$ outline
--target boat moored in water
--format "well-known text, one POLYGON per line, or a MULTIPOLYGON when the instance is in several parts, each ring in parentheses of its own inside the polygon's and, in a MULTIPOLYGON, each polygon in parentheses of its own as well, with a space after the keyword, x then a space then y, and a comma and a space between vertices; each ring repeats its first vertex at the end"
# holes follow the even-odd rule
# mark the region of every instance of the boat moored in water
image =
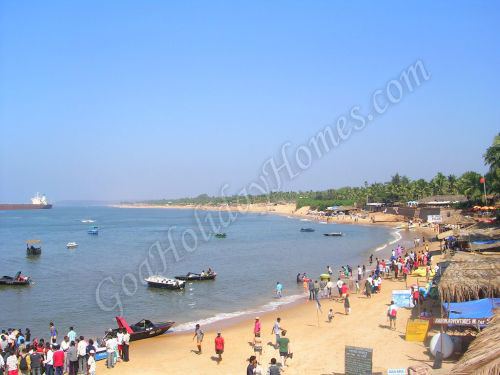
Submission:
POLYGON ((97 226, 94 226, 90 228, 89 227, 88 234, 97 235, 98 235, 99 231, 97 226))
POLYGON ((0 278, 0 285, 19 286, 25 286, 30 284, 31 283, 31 279, 29 277, 22 275, 21 271, 18 271, 14 277, 8 276, 4 276, 0 278))
POLYGON ((147 278, 145 280, 148 284, 149 287, 162 288, 166 289, 175 290, 183 289, 185 286, 185 281, 181 280, 171 279, 158 275, 154 275, 147 278))
POLYGON ((301 227, 300 232, 313 232, 316 231, 312 228, 302 228, 301 227))
POLYGON ((325 236, 329 236, 336 237, 344 235, 341 233, 343 232, 332 232, 330 233, 326 233, 322 234, 325 236))
POLYGON ((34 256, 41 255, 42 250, 41 247, 41 240, 28 240, 27 242, 26 255, 29 256, 34 256), (34 246, 37 245, 38 243, 38 246, 34 246))
POLYGON ((69 249, 77 248, 78 246, 79 245, 75 242, 68 242, 66 246, 69 249))
POLYGON ((214 272, 206 273, 202 272, 201 274, 188 272, 190 273, 187 274, 182 276, 178 276, 174 277, 178 280, 187 281, 198 281, 213 280, 215 279, 217 274, 214 272))
POLYGON ((217 238, 226 238, 227 236, 227 234, 225 233, 216 233, 215 236, 217 238))

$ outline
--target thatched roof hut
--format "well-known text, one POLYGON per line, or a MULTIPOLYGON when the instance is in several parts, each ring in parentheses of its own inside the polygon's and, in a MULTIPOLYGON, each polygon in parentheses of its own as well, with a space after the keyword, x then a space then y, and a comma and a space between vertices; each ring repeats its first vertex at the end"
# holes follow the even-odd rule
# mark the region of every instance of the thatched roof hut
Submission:
POLYGON ((452 369, 449 374, 458 375, 496 375, 500 373, 500 312, 498 309, 489 325, 474 340, 465 354, 452 369))
POLYGON ((500 296, 500 258, 469 254, 462 254, 454 256, 451 260, 450 263, 437 282, 442 301, 459 302, 475 299, 500 296))

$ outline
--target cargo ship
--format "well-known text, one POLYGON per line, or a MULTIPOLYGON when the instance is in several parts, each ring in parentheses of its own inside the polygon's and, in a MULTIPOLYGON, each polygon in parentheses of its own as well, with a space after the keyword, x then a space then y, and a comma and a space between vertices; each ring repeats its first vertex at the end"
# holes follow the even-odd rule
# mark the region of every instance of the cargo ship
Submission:
POLYGON ((48 203, 46 196, 44 194, 36 193, 36 195, 31 198, 31 204, 6 204, 0 203, 0 210, 20 210, 41 209, 48 209, 52 208, 52 205, 48 203))

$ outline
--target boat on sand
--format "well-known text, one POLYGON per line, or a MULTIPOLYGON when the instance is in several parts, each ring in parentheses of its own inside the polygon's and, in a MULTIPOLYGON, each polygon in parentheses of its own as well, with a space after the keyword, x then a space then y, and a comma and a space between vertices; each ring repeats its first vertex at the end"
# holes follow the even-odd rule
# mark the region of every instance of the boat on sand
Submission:
POLYGON ((175 323, 171 321, 165 322, 153 322, 149 320, 144 319, 132 325, 128 324, 124 317, 120 316, 115 316, 118 326, 118 328, 107 331, 105 338, 109 337, 112 334, 116 333, 120 329, 126 329, 130 336, 130 341, 134 341, 154 337, 163 334, 169 330, 175 323))

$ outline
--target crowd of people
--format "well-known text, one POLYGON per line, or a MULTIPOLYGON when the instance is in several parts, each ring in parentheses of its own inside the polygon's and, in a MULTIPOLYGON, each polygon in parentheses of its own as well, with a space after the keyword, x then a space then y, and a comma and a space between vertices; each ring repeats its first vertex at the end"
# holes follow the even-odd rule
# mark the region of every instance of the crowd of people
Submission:
MULTIPOLYGON (((72 375, 96 375, 96 363, 97 343, 92 339, 87 339, 83 336, 78 336, 72 326, 58 344, 58 332, 52 321, 49 325, 49 340, 33 338, 29 329, 12 329, 2 330, 0 337, 0 375, 61 375, 65 374, 72 375)), ((117 361, 129 361, 129 350, 130 335, 124 328, 115 332, 110 332, 101 344, 106 348, 108 368, 114 367, 117 361)))

